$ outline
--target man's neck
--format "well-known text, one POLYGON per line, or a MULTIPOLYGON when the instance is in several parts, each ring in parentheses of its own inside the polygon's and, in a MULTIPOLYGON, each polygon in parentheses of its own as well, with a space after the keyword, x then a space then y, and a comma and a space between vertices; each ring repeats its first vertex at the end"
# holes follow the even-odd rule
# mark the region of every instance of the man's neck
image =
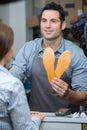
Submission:
POLYGON ((50 47, 54 50, 55 50, 60 46, 62 37, 59 38, 55 40, 51 40, 43 39, 42 47, 45 49, 46 47, 50 47))

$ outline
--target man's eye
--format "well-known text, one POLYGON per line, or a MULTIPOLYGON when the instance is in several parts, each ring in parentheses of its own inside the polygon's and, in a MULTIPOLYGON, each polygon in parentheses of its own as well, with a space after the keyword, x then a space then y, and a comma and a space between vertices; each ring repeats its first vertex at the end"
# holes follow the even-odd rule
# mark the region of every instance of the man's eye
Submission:
POLYGON ((46 22, 46 20, 45 19, 41 19, 42 22, 46 22))
POLYGON ((51 20, 51 22, 56 23, 58 21, 56 20, 51 20))

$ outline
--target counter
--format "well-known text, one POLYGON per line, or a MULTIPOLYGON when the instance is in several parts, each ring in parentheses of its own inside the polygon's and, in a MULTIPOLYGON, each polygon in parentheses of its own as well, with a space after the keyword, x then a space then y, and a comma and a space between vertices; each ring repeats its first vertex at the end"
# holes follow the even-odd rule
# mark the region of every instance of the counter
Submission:
POLYGON ((54 115, 56 114, 52 113, 48 115, 47 115, 43 121, 40 127, 40 130, 87 130, 87 118, 72 118, 71 116, 59 117, 54 115))

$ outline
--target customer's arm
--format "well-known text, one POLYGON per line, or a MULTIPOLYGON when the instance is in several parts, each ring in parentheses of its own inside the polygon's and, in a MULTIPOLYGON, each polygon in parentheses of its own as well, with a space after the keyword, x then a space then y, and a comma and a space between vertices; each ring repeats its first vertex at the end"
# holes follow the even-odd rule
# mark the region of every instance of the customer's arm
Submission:
POLYGON ((13 89, 11 93, 10 94, 9 103, 8 110, 11 118, 12 124, 14 130, 39 130, 40 122, 41 124, 41 118, 42 120, 44 116, 39 116, 41 115, 34 117, 31 118, 30 114, 30 110, 28 105, 27 100, 24 89, 22 84, 18 79, 18 81, 13 83, 13 84, 11 82, 12 87, 13 85, 12 90, 13 89), (40 118, 37 118, 38 117, 40 118))

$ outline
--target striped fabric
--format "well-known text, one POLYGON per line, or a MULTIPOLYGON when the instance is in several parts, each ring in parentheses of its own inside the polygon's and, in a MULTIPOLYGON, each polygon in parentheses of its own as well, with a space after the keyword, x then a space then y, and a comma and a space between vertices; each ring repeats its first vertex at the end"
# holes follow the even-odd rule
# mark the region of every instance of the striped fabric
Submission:
POLYGON ((40 123, 41 123, 40 119, 39 119, 36 117, 31 118, 30 115, 30 110, 28 105, 27 100, 25 93, 24 88, 21 82, 21 81, 16 78, 15 78, 10 74, 8 70, 1 66, 0 67, 0 130, 39 130, 40 123))

